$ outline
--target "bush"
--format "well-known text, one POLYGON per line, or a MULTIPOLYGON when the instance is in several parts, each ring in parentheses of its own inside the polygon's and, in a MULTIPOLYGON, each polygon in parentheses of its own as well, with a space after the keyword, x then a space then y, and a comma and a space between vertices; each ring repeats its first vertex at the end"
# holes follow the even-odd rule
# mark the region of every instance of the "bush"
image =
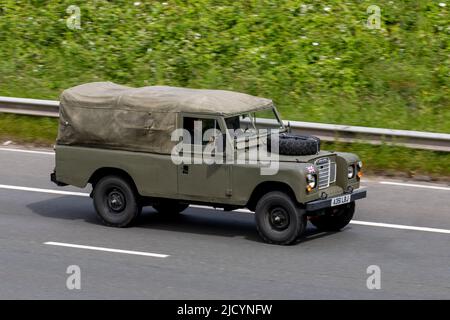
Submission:
POLYGON ((106 80, 136 86, 161 84, 178 86, 229 89, 272 98, 286 119, 406 129, 450 132, 449 76, 450 68, 448 6, 443 6, 443 1, 376 1, 381 10, 381 30, 370 30, 364 25, 368 17, 366 10, 372 1, 351 0, 345 1, 244 0, 148 1, 88 1, 2 0, 0 14, 0 95, 57 99, 62 89, 85 82, 106 80), (74 4, 81 8, 81 30, 71 30, 66 25, 68 6, 74 4))

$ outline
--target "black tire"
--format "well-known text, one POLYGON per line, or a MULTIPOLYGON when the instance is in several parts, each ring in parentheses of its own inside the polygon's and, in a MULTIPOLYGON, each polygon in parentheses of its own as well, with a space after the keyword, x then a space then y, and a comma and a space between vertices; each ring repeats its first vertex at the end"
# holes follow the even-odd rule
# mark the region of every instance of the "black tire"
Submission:
POLYGON ((175 216, 177 215, 189 207, 189 204, 179 202, 175 200, 165 200, 159 202, 152 205, 155 210, 159 213, 168 216, 175 216))
POLYGON ((320 150, 320 139, 316 137, 312 136, 307 136, 287 134, 283 133, 284 134, 280 134, 279 141, 279 154, 286 155, 312 155, 317 154, 320 150))
POLYGON ((99 217, 105 225, 117 227, 128 227, 134 222, 141 212, 142 208, 139 203, 138 195, 133 186, 128 180, 118 176, 107 176, 96 182, 93 193, 94 206, 99 217))
POLYGON ((258 233, 265 242, 282 245, 287 245, 296 241, 305 231, 307 221, 304 213, 288 195, 282 192, 274 191, 266 194, 258 201, 255 212, 255 220, 258 233))
POLYGON ((320 216, 310 218, 310 222, 321 231, 338 231, 348 225, 352 219, 354 215, 355 209, 355 201, 344 205, 326 209, 325 214, 320 216))

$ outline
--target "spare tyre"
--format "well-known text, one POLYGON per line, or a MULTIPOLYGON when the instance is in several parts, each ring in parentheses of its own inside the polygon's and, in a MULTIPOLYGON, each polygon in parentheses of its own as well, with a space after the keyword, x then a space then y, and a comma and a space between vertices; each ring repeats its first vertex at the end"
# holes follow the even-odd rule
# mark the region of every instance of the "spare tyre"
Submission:
POLYGON ((281 133, 279 139, 279 154, 286 155, 312 155, 317 154, 320 150, 320 139, 314 136, 295 135, 291 134, 281 133))

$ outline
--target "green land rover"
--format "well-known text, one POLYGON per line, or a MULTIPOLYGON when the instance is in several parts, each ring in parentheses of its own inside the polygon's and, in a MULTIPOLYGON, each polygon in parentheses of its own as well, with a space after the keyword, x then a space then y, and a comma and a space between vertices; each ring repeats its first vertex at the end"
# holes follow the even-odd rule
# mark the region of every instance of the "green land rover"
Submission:
POLYGON ((320 150, 320 140, 314 136, 295 135, 283 124, 272 100, 230 91, 193 89, 159 86, 132 88, 107 82, 83 84, 66 90, 61 94, 59 131, 55 148, 57 165, 50 179, 59 186, 71 185, 82 188, 89 184, 93 186, 91 195, 97 214, 105 224, 117 227, 131 226, 145 206, 152 206, 158 213, 175 216, 192 204, 208 205, 228 211, 246 207, 255 214, 256 229, 264 241, 277 244, 292 244, 304 234, 308 220, 321 231, 338 231, 351 222, 355 209, 355 200, 366 198, 366 191, 359 189, 362 165, 360 159, 354 154, 320 150))

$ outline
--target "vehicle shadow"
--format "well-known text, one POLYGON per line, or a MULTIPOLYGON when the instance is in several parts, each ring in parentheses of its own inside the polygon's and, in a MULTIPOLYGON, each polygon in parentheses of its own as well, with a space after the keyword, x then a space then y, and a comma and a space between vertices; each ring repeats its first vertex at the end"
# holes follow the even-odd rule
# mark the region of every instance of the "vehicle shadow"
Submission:
POLYGON ((151 207, 146 207, 136 223, 137 227, 152 229, 164 230, 176 232, 200 234, 227 237, 241 237, 253 241, 259 241, 252 214, 237 212, 225 212, 220 210, 197 208, 189 208, 179 215, 171 216, 166 216, 158 213, 151 207))
MULTIPOLYGON (((174 232, 227 237, 239 237, 256 242, 262 242, 256 230, 253 213, 241 212, 225 212, 221 210, 217 210, 204 208, 189 208, 179 215, 173 216, 166 216, 159 214, 151 207, 145 207, 141 215, 135 223, 133 227, 146 229, 163 230, 174 232)), ((99 225, 103 225, 101 221, 97 217, 90 198, 78 198, 74 202, 74 197, 68 196, 64 196, 30 204, 26 206, 34 213, 44 217, 57 219, 76 220, 81 220, 91 224, 99 225)), ((334 234, 321 232, 309 225, 304 236, 298 242, 302 243, 334 234)))
POLYGON ((89 223, 101 225, 101 221, 96 216, 94 208, 91 199, 87 197, 85 198, 69 196, 61 196, 42 201, 31 203, 26 206, 34 213, 44 217, 50 218, 70 220, 83 220, 89 223))

